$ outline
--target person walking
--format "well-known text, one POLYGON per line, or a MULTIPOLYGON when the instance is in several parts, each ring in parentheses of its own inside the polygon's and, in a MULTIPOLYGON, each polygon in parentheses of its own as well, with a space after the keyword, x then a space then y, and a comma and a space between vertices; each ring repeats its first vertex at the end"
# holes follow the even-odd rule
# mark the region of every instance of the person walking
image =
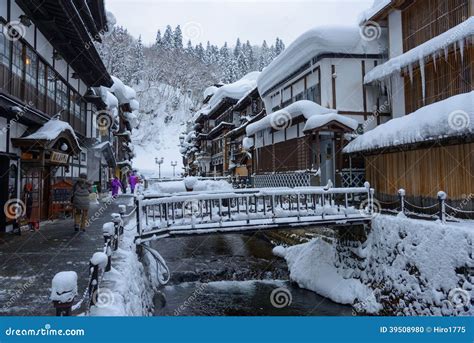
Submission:
POLYGON ((117 176, 114 176, 114 177, 111 182, 112 197, 116 197, 118 194, 119 189, 123 188, 122 187, 122 185, 120 181, 117 176))
POLYGON ((78 180, 75 183, 73 187, 73 198, 72 203, 74 211, 74 218, 75 232, 80 230, 85 231, 86 224, 88 216, 89 206, 90 201, 89 196, 91 193, 91 183, 87 180, 87 176, 85 173, 81 173, 78 180))
POLYGON ((130 186, 131 192, 133 195, 135 190, 136 185, 138 182, 138 178, 135 174, 135 172, 132 172, 129 177, 129 182, 130 186))

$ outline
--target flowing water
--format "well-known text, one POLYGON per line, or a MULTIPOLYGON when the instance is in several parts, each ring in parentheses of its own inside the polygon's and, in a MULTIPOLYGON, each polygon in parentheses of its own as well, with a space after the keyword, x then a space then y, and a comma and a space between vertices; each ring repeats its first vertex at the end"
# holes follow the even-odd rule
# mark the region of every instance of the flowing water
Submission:
POLYGON ((286 263, 283 259, 273 256, 272 251, 273 246, 264 236, 254 235, 234 234, 230 235, 220 235, 198 236, 183 238, 171 238, 153 242, 152 247, 158 250, 167 262, 172 274, 170 282, 160 293, 155 295, 155 315, 243 315, 293 315, 297 316, 310 315, 351 315, 351 307, 337 304, 310 291, 299 288, 295 283, 290 282, 286 263))

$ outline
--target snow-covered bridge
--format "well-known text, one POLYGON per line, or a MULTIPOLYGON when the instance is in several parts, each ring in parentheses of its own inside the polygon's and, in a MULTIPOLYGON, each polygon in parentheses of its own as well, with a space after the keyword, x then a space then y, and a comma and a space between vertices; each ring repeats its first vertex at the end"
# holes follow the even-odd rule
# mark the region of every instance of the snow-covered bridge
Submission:
POLYGON ((223 233, 230 233, 321 226, 340 226, 370 223, 374 210, 373 190, 367 182, 364 187, 354 188, 306 187, 302 188, 277 188, 247 189, 217 192, 213 191, 191 192, 172 194, 147 194, 136 199, 137 213, 137 243, 169 237, 223 233))

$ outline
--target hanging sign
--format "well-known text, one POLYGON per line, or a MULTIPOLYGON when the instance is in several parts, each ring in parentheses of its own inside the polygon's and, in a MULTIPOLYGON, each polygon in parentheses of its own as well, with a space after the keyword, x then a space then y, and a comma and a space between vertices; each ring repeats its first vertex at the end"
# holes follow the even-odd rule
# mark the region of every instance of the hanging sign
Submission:
POLYGON ((67 164, 69 155, 67 154, 57 152, 53 151, 51 154, 50 161, 52 163, 63 164, 67 164))

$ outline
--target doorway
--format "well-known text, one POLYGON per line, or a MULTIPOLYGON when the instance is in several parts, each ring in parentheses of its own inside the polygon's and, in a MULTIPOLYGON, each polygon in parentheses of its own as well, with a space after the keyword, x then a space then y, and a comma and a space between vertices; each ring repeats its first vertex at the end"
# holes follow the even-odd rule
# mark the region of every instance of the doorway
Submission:
POLYGON ((335 178, 335 148, 334 141, 332 135, 320 135, 320 155, 319 157, 320 161, 321 181, 321 185, 326 185, 330 179, 334 182, 335 178))

